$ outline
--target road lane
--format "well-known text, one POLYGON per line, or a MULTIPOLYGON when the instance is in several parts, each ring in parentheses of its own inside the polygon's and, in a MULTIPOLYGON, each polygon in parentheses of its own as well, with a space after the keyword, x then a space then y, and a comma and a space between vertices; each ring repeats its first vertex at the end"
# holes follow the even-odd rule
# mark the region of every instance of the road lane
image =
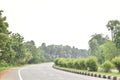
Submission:
POLYGON ((28 67, 24 68, 21 72, 21 77, 22 75, 23 80, 95 80, 93 79, 98 80, 104 80, 106 79, 101 79, 88 76, 81 75, 67 72, 58 70, 52 68, 52 63, 44 63, 46 64, 35 65, 28 67))
POLYGON ((53 63, 42 63, 44 64, 40 64, 29 66, 24 67, 19 70, 17 70, 18 74, 17 72, 17 76, 16 74, 15 76, 16 72, 17 71, 12 71, 12 74, 11 71, 10 70, 9 74, 10 75, 11 72, 11 75, 11 76, 9 76, 8 77, 12 78, 10 79, 8 80, 12 80, 11 79, 14 80, 20 80, 20 77, 18 75, 19 71, 20 71, 21 80, 107 80, 105 79, 97 78, 83 75, 72 73, 67 72, 59 70, 53 69, 52 67, 53 63), (13 73, 14 75, 12 76, 12 75, 13 73), (15 72, 15 75, 14 73, 15 72), (16 79, 15 78, 16 76, 16 79))

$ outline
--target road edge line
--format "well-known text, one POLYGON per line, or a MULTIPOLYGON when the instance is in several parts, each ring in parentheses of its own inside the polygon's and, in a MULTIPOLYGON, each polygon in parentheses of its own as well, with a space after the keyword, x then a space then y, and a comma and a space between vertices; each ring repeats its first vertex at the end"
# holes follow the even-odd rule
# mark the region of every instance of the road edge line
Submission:
POLYGON ((22 69, 19 69, 18 71, 18 75, 20 80, 23 80, 21 74, 20 73, 22 69))

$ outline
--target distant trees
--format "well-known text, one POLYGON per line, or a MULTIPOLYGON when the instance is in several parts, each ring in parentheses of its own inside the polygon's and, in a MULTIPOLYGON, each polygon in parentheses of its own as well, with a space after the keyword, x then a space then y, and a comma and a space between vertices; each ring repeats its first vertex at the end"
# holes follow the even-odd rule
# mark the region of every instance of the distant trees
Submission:
POLYGON ((42 53, 46 59, 49 59, 47 60, 52 61, 56 58, 60 57, 69 58, 67 57, 72 58, 83 57, 87 57, 88 55, 88 51, 84 49, 80 49, 73 47, 68 46, 56 45, 48 45, 47 47, 45 43, 41 43, 43 44, 38 48, 42 51, 42 53))

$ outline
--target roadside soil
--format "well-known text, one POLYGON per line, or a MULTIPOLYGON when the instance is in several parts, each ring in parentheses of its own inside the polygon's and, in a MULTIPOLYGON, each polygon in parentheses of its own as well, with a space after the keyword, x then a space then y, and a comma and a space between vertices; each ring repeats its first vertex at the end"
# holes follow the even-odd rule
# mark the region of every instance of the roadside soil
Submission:
POLYGON ((3 70, 5 71, 1 71, 0 74, 0 80, 2 80, 2 76, 10 70, 3 70))

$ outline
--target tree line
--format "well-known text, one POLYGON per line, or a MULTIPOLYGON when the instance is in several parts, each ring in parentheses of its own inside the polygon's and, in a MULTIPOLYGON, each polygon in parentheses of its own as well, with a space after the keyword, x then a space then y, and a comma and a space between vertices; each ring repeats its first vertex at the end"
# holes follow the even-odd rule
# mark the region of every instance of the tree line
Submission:
POLYGON ((98 59, 99 63, 102 63, 106 61, 107 60, 111 60, 117 56, 120 56, 120 21, 116 20, 112 20, 108 21, 108 22, 106 26, 109 31, 111 31, 111 36, 112 40, 108 38, 110 37, 106 36, 105 37, 101 34, 95 34, 91 36, 93 37, 89 40, 88 44, 89 42, 89 50, 88 50, 91 56, 96 56, 98 59))
POLYGON ((100 68, 101 66, 103 70, 103 71, 108 72, 110 72, 110 69, 115 68, 120 72, 120 21, 118 20, 112 20, 108 21, 108 22, 106 26, 107 28, 111 33, 111 35, 112 41, 108 36, 104 36, 101 34, 95 34, 91 36, 91 38, 88 43, 89 45, 89 47, 88 52, 89 56, 93 56, 95 57, 81 58, 76 58, 78 59, 72 58, 56 58, 55 61, 54 61, 57 66, 69 68, 73 68, 82 70, 97 71, 98 69, 98 64, 100 68))
POLYGON ((42 43, 39 47, 36 47, 35 42, 33 40, 24 42, 24 37, 18 33, 14 33, 8 30, 9 25, 7 21, 6 22, 6 17, 2 15, 3 10, 0 10, 0 67, 4 66, 15 65, 21 65, 26 64, 39 63, 48 61, 52 61, 56 58, 59 57, 63 57, 67 58, 68 57, 74 58, 79 57, 87 57, 88 55, 88 51, 84 49, 79 49, 74 47, 59 45, 50 45, 46 46, 46 43, 42 43))
POLYGON ((85 49, 80 49, 73 47, 71 47, 67 45, 66 46, 60 45, 48 45, 47 47, 45 43, 41 43, 43 44, 39 47, 42 53, 43 55, 44 53, 44 57, 47 57, 45 58, 51 61, 52 61, 56 58, 60 57, 67 58, 73 58, 84 57, 88 57, 89 55, 88 56, 88 51, 85 49))
POLYGON ((111 69, 117 69, 120 73, 120 57, 116 57, 114 58, 110 61, 108 60, 101 64, 100 64, 95 56, 89 56, 91 57, 83 58, 57 58, 54 60, 55 66, 63 67, 68 68, 76 69, 80 70, 93 71, 107 72, 111 72, 111 69))
POLYGON ((6 17, 2 15, 3 10, 0 10, 0 66, 11 65, 16 65, 37 63, 49 61, 53 61, 56 58, 62 57, 65 58, 85 58, 90 56, 94 56, 98 59, 98 63, 102 64, 103 63, 108 60, 111 60, 117 56, 119 56, 120 54, 120 21, 116 20, 112 20, 108 21, 107 25, 106 26, 111 33, 112 40, 110 40, 108 36, 104 36, 101 34, 95 34, 91 36, 91 38, 88 43, 89 44, 89 48, 88 50, 84 49, 80 49, 73 47, 71 47, 67 45, 66 46, 60 45, 46 45, 46 43, 42 43, 39 47, 36 47, 35 43, 33 40, 24 42, 24 37, 18 33, 14 33, 8 30, 9 25, 6 20, 6 17))

